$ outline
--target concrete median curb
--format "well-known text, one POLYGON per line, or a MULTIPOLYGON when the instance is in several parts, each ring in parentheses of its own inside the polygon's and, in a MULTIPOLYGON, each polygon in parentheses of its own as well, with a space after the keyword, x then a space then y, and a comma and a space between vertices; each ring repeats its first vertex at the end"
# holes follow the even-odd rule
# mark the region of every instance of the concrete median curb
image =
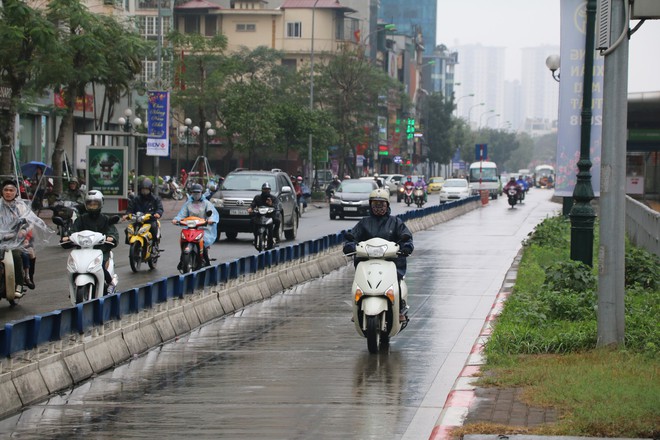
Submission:
MULTIPOLYGON (((326 251, 308 256, 221 284, 210 286, 179 298, 155 305, 153 309, 139 314, 126 316, 120 321, 111 321, 83 335, 72 336, 68 340, 53 342, 4 360, 0 364, 0 417, 5 417, 18 411, 23 407, 45 399, 50 395, 71 387, 164 343, 174 340, 213 320, 233 313, 255 302, 259 302, 296 285, 328 274, 350 263, 338 245, 326 251)), ((474 201, 443 212, 406 221, 412 232, 423 230, 480 207, 480 202, 474 201)))

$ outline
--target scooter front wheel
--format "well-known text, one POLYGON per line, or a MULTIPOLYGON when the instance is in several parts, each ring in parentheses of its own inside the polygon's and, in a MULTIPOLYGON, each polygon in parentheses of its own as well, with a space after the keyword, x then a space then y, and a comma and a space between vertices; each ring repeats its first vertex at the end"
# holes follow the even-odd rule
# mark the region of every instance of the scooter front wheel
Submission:
POLYGON ((181 270, 183 274, 193 272, 196 268, 198 264, 197 258, 197 254, 193 253, 187 253, 182 256, 181 266, 181 270))
POLYGON ((367 344, 369 352, 374 354, 379 352, 380 346, 380 342, 381 335, 379 317, 377 316, 367 316, 367 325, 366 332, 367 344))
POLYGON ((140 269, 142 261, 142 247, 139 242, 135 242, 130 245, 129 256, 129 261, 131 269, 134 273, 138 272, 140 269))
POLYGON ((76 287, 76 304, 91 300, 94 294, 94 285, 90 283, 85 285, 76 287))

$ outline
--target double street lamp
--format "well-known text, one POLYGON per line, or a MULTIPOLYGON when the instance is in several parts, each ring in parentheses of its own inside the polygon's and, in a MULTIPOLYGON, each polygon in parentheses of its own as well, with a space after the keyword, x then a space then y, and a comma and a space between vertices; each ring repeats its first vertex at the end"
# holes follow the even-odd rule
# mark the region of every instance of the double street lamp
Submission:
POLYGON ((495 109, 491 109, 484 112, 480 115, 479 120, 478 128, 480 129, 482 125, 481 123, 482 119, 483 116, 489 113, 494 113, 495 111, 495 109))
MULTIPOLYGON (((200 127, 196 126, 191 127, 193 121, 189 118, 185 118, 184 123, 186 125, 179 126, 179 132, 184 136, 186 149, 186 166, 189 162, 189 153, 190 135, 198 136, 200 132, 200 127)), ((179 173, 180 153, 180 147, 177 152, 176 169, 176 173, 179 173)))
POLYGON ((134 134, 134 128, 142 125, 142 120, 136 116, 131 122, 131 117, 133 116, 133 112, 130 108, 124 109, 124 116, 118 118, 118 122, 126 133, 130 133, 127 137, 127 145, 129 149, 129 168, 135 171, 135 176, 139 175, 138 168, 138 152, 134 134))

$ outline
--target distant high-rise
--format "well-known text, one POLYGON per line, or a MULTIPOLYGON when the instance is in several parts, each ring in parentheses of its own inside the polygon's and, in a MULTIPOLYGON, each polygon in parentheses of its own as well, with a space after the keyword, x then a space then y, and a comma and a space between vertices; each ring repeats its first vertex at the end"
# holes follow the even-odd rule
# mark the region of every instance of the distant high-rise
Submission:
POLYGON ((559 84, 553 79, 545 64, 546 59, 550 54, 559 54, 559 46, 547 46, 530 47, 521 49, 521 96, 522 112, 526 129, 533 135, 539 132, 549 131, 556 127, 556 122, 558 118, 558 106, 559 84))
MULTIPOLYGON (((478 128, 479 124, 485 122, 489 116, 500 114, 499 120, 508 120, 505 111, 505 92, 504 88, 505 70, 505 49, 501 47, 488 47, 479 44, 460 46, 454 49, 459 53, 460 62, 455 66, 455 82, 462 84, 454 90, 457 103, 457 115, 470 122, 473 128, 478 128)), ((491 125, 496 124, 491 119, 491 125)))
POLYGON ((418 26, 421 29, 424 47, 425 48, 424 55, 428 57, 432 55, 436 45, 437 9, 437 0, 418 0, 405 2, 400 0, 380 0, 380 5, 378 18, 386 23, 392 23, 396 25, 397 33, 403 33, 412 36, 416 34, 415 30, 418 26))

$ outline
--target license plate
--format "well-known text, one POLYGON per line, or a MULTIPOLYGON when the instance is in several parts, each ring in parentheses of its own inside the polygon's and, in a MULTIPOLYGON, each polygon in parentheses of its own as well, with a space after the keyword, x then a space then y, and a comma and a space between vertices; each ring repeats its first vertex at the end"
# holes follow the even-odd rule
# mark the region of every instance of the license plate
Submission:
POLYGON ((246 209, 230 209, 230 215, 247 215, 248 213, 246 209))
POLYGON ((359 209, 356 207, 344 207, 344 211, 356 211, 359 209))

